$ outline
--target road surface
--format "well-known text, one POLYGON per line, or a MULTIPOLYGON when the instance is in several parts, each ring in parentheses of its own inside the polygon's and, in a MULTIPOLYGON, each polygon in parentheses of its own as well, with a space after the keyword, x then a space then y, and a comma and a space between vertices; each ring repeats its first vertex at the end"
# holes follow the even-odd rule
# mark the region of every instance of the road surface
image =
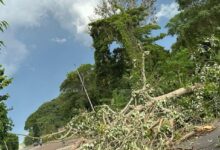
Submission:
POLYGON ((22 150, 73 150, 77 149, 79 145, 83 142, 83 139, 69 139, 71 140, 66 140, 64 144, 63 142, 59 140, 60 141, 55 141, 44 144, 42 146, 28 147, 21 149, 22 150))

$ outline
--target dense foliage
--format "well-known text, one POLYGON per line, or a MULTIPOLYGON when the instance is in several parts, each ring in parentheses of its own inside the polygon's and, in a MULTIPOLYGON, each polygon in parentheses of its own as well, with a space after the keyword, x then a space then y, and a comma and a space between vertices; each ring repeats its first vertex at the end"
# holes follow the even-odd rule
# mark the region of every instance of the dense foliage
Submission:
POLYGON ((19 148, 19 140, 17 135, 12 134, 8 134, 6 140, 5 138, 5 143, 1 143, 2 147, 2 150, 18 150, 19 148), (6 142, 7 147, 6 149, 5 144, 6 142))
MULTIPOLYGON (((144 1, 122 0, 118 1, 112 0, 103 1, 102 5, 98 6, 97 13, 104 18, 90 23, 90 34, 93 39, 93 45, 95 49, 95 65, 82 65, 75 71, 68 74, 64 82, 61 84, 59 97, 43 105, 27 119, 25 128, 31 136, 39 137, 56 131, 60 128, 65 126, 64 130, 65 134, 54 136, 56 138, 65 138, 64 135, 68 136, 75 135, 82 136, 93 140, 82 147, 86 149, 142 149, 146 148, 159 149, 173 148, 182 141, 182 136, 193 130, 195 126, 210 122, 220 116, 219 112, 220 104, 220 35, 219 29, 220 25, 219 20, 220 13, 218 8, 220 4, 215 0, 198 0, 193 1, 181 0, 177 0, 180 6, 181 12, 171 19, 167 26, 170 34, 177 35, 177 41, 174 45, 172 51, 167 51, 162 47, 154 43, 165 36, 164 34, 154 37, 151 36, 151 31, 160 28, 154 23, 146 23, 153 9, 153 5, 154 1, 144 1), (81 74, 91 100, 95 108, 95 112, 90 110, 92 110, 79 77, 78 71, 81 74)), ((26 144, 31 144, 30 139, 26 138, 26 144)))
POLYGON ((220 22, 220 5, 219 0, 176 0, 179 4, 179 9, 181 12, 173 18, 170 21, 167 26, 169 27, 169 33, 172 35, 177 35, 177 41, 174 45, 173 49, 177 50, 183 47, 187 47, 191 50, 195 50, 195 47, 196 49, 198 43, 203 41, 203 38, 207 38, 213 35, 219 36, 220 30, 219 26, 220 22))
MULTIPOLYGON (((60 92, 61 92, 59 96, 53 100, 44 104, 34 113, 28 118, 25 124, 25 129, 29 131, 29 135, 36 137, 40 137, 42 135, 49 133, 54 132, 63 127, 73 116, 77 115, 86 110, 90 110, 90 106, 82 87, 77 71, 74 71, 67 74, 67 78, 63 82, 60 87, 60 92)), ((78 70, 83 78, 85 84, 87 88, 87 90, 94 105, 98 104, 96 97, 96 93, 95 89, 96 89, 95 81, 94 66, 89 64, 87 65, 83 65, 78 68, 78 70)), ((25 144, 29 145, 37 140, 32 140, 28 136, 25 140, 25 144)))
MULTIPOLYGON (((12 122, 8 117, 8 109, 6 106, 5 101, 8 99, 9 95, 7 94, 1 94, 0 97, 0 150, 1 148, 4 150, 5 148, 5 142, 10 150, 17 150, 18 148, 18 137, 15 135, 9 134, 9 130, 10 132, 12 128, 12 122)), ((4 68, 3 70, 2 65, 0 65, 0 90, 2 90, 10 84, 12 80, 7 77, 4 73, 4 68)), ((8 24, 6 21, 0 21, 0 32, 2 32, 7 28, 8 24)), ((1 51, 1 47, 4 46, 3 40, 2 42, 0 39, 0 49, 1 51)), ((0 4, 3 4, 3 0, 0 0, 0 4)))
MULTIPOLYGON (((8 97, 7 93, 6 95, 1 95, 0 98, 0 141, 3 141, 7 135, 8 131, 10 131, 12 126, 11 120, 9 119, 7 115, 8 111, 6 106, 4 102, 5 101, 6 101, 8 97)), ((1 90, 5 87, 10 84, 11 80, 7 78, 4 74, 4 68, 3 70, 1 66, 0 69, 0 90, 1 90)))
POLYGON ((157 37, 151 37, 150 35, 152 30, 160 29, 159 25, 153 24, 144 24, 143 22, 146 18, 148 14, 146 7, 141 6, 136 8, 126 10, 126 11, 101 20, 99 20, 90 24, 91 28, 91 32, 90 35, 92 36, 94 43, 93 45, 95 49, 95 62, 96 84, 100 86, 97 87, 100 94, 100 98, 104 98, 103 97, 111 99, 113 91, 117 89, 130 90, 128 89, 140 87, 141 67, 141 59, 143 51, 152 51, 153 55, 159 55, 162 53, 166 53, 163 48, 155 44, 155 41, 160 39, 164 37, 164 33, 157 37), (120 46, 110 50, 110 46, 115 42, 120 46))

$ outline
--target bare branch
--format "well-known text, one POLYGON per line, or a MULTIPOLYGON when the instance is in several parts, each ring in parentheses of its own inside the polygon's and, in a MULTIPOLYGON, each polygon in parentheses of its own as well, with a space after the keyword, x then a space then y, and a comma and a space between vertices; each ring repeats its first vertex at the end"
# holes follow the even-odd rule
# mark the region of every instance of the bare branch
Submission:
POLYGON ((82 79, 82 77, 79 72, 77 68, 76 70, 77 72, 79 77, 84 90, 88 100, 90 104, 92 110, 95 111, 94 107, 89 96, 86 88, 84 83, 82 79))
POLYGON ((4 141, 5 146, 6 150, 8 150, 8 147, 6 142, 4 141))
POLYGON ((186 94, 190 94, 191 93, 195 90, 203 87, 203 85, 201 84, 196 84, 193 86, 185 88, 181 88, 167 94, 153 98, 156 100, 154 101, 159 101, 168 99, 175 98, 182 96, 186 94))

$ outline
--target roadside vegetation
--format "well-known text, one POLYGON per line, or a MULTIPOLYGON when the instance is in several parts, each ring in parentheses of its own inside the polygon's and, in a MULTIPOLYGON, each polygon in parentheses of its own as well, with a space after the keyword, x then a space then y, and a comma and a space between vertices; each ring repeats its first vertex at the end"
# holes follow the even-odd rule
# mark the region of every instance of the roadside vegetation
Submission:
MULTIPOLYGON (((13 124, 12 123, 12 122, 8 116, 8 112, 9 110, 6 105, 5 103, 9 96, 8 94, 1 94, 0 97, 0 150, 18 150, 18 144, 19 146, 18 138, 16 135, 9 133, 12 129, 13 124)), ((4 69, 0 63, 0 90, 2 90, 9 85, 12 81, 13 80, 9 78, 5 75, 4 70, 4 69)), ((4 30, 8 27, 8 23, 5 21, 1 21, 0 19, 0 32, 4 32, 4 30)), ((1 51, 1 47, 4 46, 4 42, 0 40, 0 49, 1 51)), ((0 0, 0 5, 3 4, 4 4, 2 0, 0 0)))
MULTIPOLYGON (((154 17, 155 7, 155 0, 103 0, 96 9, 96 13, 101 19, 93 21, 89 24, 90 34, 93 40, 95 64, 86 64, 82 65, 74 71, 68 73, 66 78, 60 86, 60 95, 52 100, 44 104, 35 112, 28 117, 25 124, 25 128, 29 133, 29 137, 25 137, 25 144, 30 145, 42 138, 44 142, 57 139, 64 139, 70 137, 84 137, 85 143, 80 145, 80 148, 85 149, 127 150, 128 149, 174 149, 184 140, 196 134, 213 131, 214 127, 210 124, 220 116, 220 7, 219 0, 175 0, 179 5, 179 9, 180 13, 173 17, 167 24, 168 33, 163 33, 156 36, 152 36, 151 31, 161 29, 154 17), (170 51, 155 43, 168 35, 172 35, 177 37, 177 41, 173 45, 170 51), (30 137, 37 137, 34 139, 30 137)), ((0 106, 3 110, 4 123, 0 125, 0 141, 4 141, 8 131, 11 129, 11 123, 7 116, 7 109, 1 101, 0 106)), ((2 69, 0 76, 3 80, 0 80, 1 89, 9 84, 11 80, 5 77, 2 69)), ((7 95, 0 97, 5 100, 7 95)), ((4 24, 0 28, 3 30, 4 24)))

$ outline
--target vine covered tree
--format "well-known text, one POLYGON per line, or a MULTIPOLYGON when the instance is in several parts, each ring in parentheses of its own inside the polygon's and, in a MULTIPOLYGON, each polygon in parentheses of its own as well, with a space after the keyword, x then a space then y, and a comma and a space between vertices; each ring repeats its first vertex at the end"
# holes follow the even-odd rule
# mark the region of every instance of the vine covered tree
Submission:
POLYGON ((97 13, 104 18, 91 23, 90 26, 91 27, 90 34, 92 36, 94 43, 93 45, 95 49, 95 60, 96 68, 95 68, 97 84, 101 97, 105 97, 110 98, 112 95, 112 91, 117 88, 135 88, 139 87, 142 83, 140 82, 141 72, 141 63, 142 54, 146 51, 150 51, 150 52, 154 50, 163 51, 163 48, 156 44, 154 42, 164 37, 164 33, 156 37, 151 37, 151 31, 153 30, 160 29, 160 27, 153 23, 147 23, 147 19, 150 18, 150 14, 153 9, 154 1, 134 1, 130 0, 120 1, 108 0, 110 1, 103 1, 102 5, 97 8, 97 13), (117 43, 119 47, 114 48, 111 52, 110 47, 113 43, 117 43), (120 83, 121 87, 118 86, 120 83))

